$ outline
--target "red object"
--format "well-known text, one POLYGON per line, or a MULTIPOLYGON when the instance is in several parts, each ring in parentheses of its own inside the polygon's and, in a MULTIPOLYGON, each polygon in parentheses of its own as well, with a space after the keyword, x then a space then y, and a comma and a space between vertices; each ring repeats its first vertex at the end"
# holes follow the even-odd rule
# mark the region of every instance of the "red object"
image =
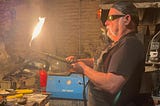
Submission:
POLYGON ((98 9, 97 12, 97 18, 100 19, 101 19, 102 11, 102 9, 98 9))
POLYGON ((46 70, 42 69, 43 70, 39 70, 40 80, 40 87, 42 88, 46 87, 47 81, 47 74, 46 70))

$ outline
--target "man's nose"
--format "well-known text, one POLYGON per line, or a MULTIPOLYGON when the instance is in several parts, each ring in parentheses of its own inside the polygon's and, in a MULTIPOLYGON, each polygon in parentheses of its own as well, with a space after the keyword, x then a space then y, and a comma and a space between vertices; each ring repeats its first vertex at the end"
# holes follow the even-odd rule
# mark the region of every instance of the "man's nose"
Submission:
POLYGON ((109 24, 108 20, 105 21, 105 26, 108 26, 109 24))

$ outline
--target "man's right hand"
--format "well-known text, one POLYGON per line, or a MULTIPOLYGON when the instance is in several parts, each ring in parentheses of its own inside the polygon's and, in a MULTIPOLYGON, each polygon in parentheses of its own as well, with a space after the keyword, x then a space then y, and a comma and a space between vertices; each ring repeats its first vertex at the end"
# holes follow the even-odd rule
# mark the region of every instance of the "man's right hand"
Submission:
POLYGON ((74 56, 70 56, 66 58, 66 61, 70 63, 73 63, 77 61, 76 57, 74 56))

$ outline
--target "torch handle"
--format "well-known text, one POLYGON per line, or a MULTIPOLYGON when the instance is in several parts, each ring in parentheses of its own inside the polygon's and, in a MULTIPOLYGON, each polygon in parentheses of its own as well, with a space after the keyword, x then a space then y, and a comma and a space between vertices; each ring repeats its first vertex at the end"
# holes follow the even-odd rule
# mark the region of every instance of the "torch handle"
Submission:
POLYGON ((50 54, 46 52, 42 52, 33 50, 31 51, 37 52, 44 55, 48 56, 54 59, 68 64, 72 64, 74 62, 70 62, 66 60, 66 59, 59 56, 58 56, 51 54, 50 54))

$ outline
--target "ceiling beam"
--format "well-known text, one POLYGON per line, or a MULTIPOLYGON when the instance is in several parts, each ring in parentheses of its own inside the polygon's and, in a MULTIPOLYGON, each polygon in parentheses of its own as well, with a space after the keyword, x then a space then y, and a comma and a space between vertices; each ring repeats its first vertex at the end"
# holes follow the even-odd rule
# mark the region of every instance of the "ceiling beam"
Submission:
MULTIPOLYGON (((160 8, 160 2, 143 2, 141 3, 134 3, 137 8, 160 8)), ((110 9, 113 4, 101 4, 98 6, 102 9, 110 9)))

